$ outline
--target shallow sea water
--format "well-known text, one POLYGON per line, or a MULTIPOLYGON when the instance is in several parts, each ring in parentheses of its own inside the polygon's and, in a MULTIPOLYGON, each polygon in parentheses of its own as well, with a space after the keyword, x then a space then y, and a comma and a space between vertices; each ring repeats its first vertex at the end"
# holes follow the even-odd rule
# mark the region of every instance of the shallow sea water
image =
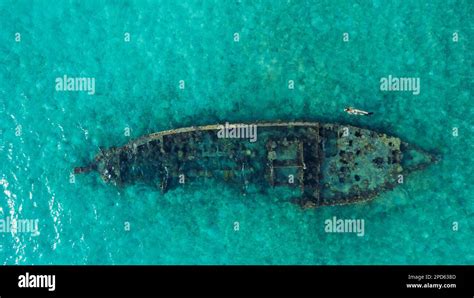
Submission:
POLYGON ((0 1, 0 218, 39 219, 39 236, 26 233, 0 233, 0 262, 4 264, 474 264, 472 238, 474 231, 474 190, 472 177, 474 140, 473 74, 473 1, 113 1, 0 1), (274 190, 242 196, 239 191, 211 181, 201 187, 176 189, 164 194, 141 185, 120 189, 103 183, 97 175, 77 176, 74 184, 69 182, 72 168, 87 163, 102 146, 121 145, 144 134, 170 128, 230 121, 272 120, 276 119, 348 123, 388 133, 443 156, 440 163, 405 178, 404 184, 369 203, 305 210, 289 202, 287 194, 274 190), (421 78, 421 93, 416 96, 408 92, 382 92, 379 88, 379 79, 389 75, 421 78), (55 91, 55 78, 65 75, 96 78, 96 94, 55 91), (324 233, 324 220, 334 217, 365 219, 365 235, 324 233), (373 117, 350 117, 341 110, 349 105, 374 111, 373 117), (295 80, 295 90, 287 89, 288 80, 295 80), (124 42, 124 32, 131 33, 131 42, 124 42), (125 127, 131 127, 131 137, 124 136, 125 127), (455 31, 460 35, 458 43, 451 40, 455 31), (460 129, 458 138, 451 135, 454 127, 460 129), (21 33, 21 42, 15 42, 15 32, 21 33), (343 42, 343 32, 349 33, 349 42, 343 42), (179 80, 185 80, 185 90, 179 89, 179 80), (234 231, 235 221, 240 222, 240 231, 234 231), (460 228, 453 232, 453 222, 457 222, 460 228), (240 36, 239 42, 233 41, 236 31, 240 36))

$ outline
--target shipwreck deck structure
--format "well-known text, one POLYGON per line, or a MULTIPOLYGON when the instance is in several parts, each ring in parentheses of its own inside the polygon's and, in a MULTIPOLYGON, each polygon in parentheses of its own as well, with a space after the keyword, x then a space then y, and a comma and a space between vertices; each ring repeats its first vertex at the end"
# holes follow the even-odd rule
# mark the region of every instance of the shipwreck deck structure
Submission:
MULTIPOLYGON (((74 169, 76 173, 97 169, 104 181, 120 185, 144 183, 157 187, 164 192, 184 184, 197 184, 204 179, 215 179, 237 187, 244 192, 251 183, 259 188, 278 187, 294 188, 299 191, 300 195, 296 202, 306 207, 345 204, 370 200, 381 192, 395 187, 400 176, 424 167, 436 160, 428 153, 402 142, 399 138, 353 126, 312 122, 277 122, 273 123, 256 123, 258 130, 258 140, 254 142, 241 138, 219 138, 217 131, 223 127, 216 125, 189 127, 155 133, 141 137, 121 147, 114 147, 100 151, 91 165, 74 169)), ((235 123, 236 126, 247 124, 235 123)))

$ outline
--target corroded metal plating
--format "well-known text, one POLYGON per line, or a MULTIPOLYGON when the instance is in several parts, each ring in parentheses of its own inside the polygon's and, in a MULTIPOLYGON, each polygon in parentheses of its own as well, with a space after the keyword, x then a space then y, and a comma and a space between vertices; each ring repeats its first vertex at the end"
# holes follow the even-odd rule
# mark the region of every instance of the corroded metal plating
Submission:
POLYGON ((218 125, 213 125, 183 128, 155 133, 141 137, 121 147, 114 147, 100 151, 89 166, 75 168, 75 174, 94 170, 99 172, 103 180, 121 186, 134 183, 143 183, 155 186, 165 192, 178 186, 184 182, 194 184, 205 179, 214 179, 232 185, 238 185, 243 192, 252 184, 258 188, 277 187, 296 188, 301 194, 295 201, 305 207, 313 207, 329 205, 338 205, 371 200, 381 192, 395 187, 400 176, 425 167, 436 160, 434 156, 422 150, 403 142, 399 138, 353 126, 312 122, 275 122, 271 123, 258 123, 258 142, 252 143, 245 139, 229 139, 217 137, 218 125))

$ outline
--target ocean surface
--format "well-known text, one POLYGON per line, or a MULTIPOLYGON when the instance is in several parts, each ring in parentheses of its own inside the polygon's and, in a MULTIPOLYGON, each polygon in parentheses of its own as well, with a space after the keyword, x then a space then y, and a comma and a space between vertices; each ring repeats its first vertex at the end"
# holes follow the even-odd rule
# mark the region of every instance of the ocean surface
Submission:
POLYGON ((187 1, 12 1, 0 0, 0 220, 37 220, 38 233, 6 230, 0 233, 0 263, 5 264, 474 264, 474 188, 473 183, 474 147, 473 61, 474 1, 299 1, 295 0, 187 1), (242 196, 240 191, 212 181, 201 187, 175 189, 163 195, 157 190, 142 186, 119 188, 104 183, 96 174, 71 176, 73 167, 87 164, 101 147, 120 145, 144 134, 179 127, 237 121, 273 120, 277 119, 348 123, 391 134, 441 156, 440 163, 406 177, 403 184, 368 203, 304 210, 290 202, 287 194, 274 190, 242 196), (380 78, 390 76, 420 78, 421 93, 380 91, 380 78), (365 235, 360 237, 353 233, 325 233, 324 221, 335 217, 343 219, 365 219, 365 235), (56 78, 65 76, 95 78, 95 94, 56 91, 56 78), (347 105, 375 112, 372 117, 355 117, 342 112, 347 105), (288 89, 288 80, 294 80, 294 89, 288 89))

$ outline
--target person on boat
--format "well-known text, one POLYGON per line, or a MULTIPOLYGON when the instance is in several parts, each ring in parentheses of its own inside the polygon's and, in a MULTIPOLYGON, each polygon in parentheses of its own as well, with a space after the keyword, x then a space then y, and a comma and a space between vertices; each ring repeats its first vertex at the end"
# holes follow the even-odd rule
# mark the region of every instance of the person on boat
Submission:
POLYGON ((354 115, 359 115, 368 116, 373 114, 373 112, 369 112, 357 109, 355 109, 351 107, 348 107, 343 110, 349 114, 354 115))

